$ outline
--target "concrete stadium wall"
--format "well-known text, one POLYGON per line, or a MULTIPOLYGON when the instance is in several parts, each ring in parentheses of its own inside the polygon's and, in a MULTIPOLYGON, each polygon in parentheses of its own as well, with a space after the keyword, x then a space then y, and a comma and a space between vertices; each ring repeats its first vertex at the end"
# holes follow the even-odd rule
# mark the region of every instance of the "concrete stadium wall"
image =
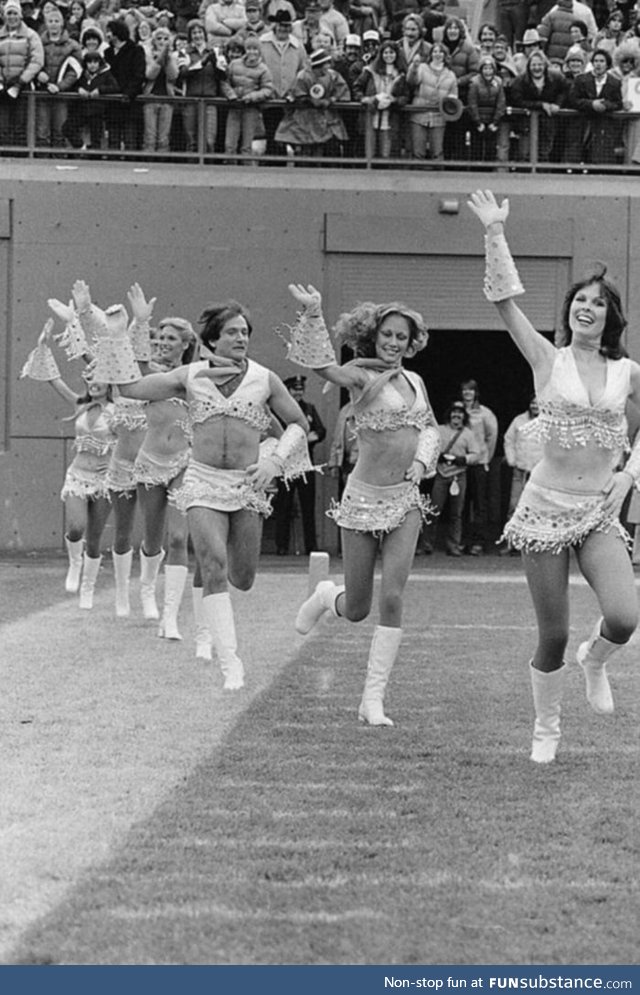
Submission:
MULTIPOLYGON (((640 244, 640 203, 632 179, 386 172, 148 166, 143 169, 127 163, 67 165, 55 160, 31 163, 15 161, 0 163, 0 373, 5 392, 0 418, 0 551, 61 549, 64 529, 63 508, 58 496, 71 451, 73 428, 63 402, 47 386, 19 379, 19 371, 48 315, 47 297, 69 300, 72 282, 80 276, 90 284, 95 301, 103 305, 126 300, 126 291, 135 280, 157 301, 155 315, 178 314, 195 321, 206 302, 234 297, 249 306, 253 317, 252 357, 286 376, 294 372, 273 329, 295 314, 287 290, 288 282, 312 282, 322 290, 329 320, 357 301, 358 273, 376 277, 364 296, 391 299, 397 283, 423 310, 431 328, 497 329, 494 312, 481 296, 483 237, 464 203, 469 190, 480 183, 510 197, 513 215, 509 239, 530 280, 525 305, 537 326, 552 331, 567 277, 582 275, 597 261, 605 261, 632 315, 640 313, 639 286, 630 279, 631 262, 640 244)), ((310 378, 307 394, 332 432, 339 404, 338 392, 321 393, 321 384, 310 378)), ((319 509, 335 494, 336 482, 328 476, 319 480, 319 509)), ((335 548, 335 528, 319 514, 321 544, 335 548)), ((72 386, 80 388, 78 364, 66 366, 60 353, 61 372, 72 386)), ((640 333, 632 325, 627 345, 631 354, 640 359, 640 333)), ((322 461, 328 456, 328 439, 315 454, 322 461)))

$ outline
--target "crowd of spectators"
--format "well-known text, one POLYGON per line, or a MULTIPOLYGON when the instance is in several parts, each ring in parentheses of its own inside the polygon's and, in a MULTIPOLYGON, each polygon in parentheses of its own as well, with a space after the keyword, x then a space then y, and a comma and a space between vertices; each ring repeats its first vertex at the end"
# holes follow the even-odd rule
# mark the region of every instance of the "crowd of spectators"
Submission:
POLYGON ((528 162, 535 150, 537 162, 592 163, 640 162, 640 118, 614 112, 640 110, 640 1, 620 0, 468 0, 464 9, 454 0, 156 0, 153 6, 134 0, 5 0, 0 15, 0 147, 26 143, 27 92, 35 90, 35 140, 39 148, 136 150, 146 153, 196 152, 219 153, 226 162, 255 162, 265 155, 398 158, 435 161, 528 162), (483 22, 474 28, 473 4, 480 5, 483 22))

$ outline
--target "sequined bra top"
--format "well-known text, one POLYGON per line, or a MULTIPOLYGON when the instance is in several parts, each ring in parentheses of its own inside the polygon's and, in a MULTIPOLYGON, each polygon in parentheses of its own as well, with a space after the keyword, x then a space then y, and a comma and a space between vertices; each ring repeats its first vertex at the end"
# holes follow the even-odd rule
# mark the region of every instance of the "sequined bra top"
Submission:
POLYGON ((552 442, 567 449, 592 443, 606 450, 623 452, 629 449, 628 428, 625 413, 626 402, 630 391, 630 359, 606 360, 606 380, 603 394, 594 405, 590 402, 586 388, 580 377, 572 350, 568 346, 558 350, 549 382, 539 394, 539 416, 531 421, 523 430, 523 434, 538 439, 543 442, 552 442))
POLYGON ((212 380, 206 377, 197 377, 198 372, 209 369, 207 360, 190 364, 187 379, 187 396, 192 424, 197 425, 214 418, 222 417, 235 418, 260 432, 266 431, 272 422, 267 407, 267 401, 270 395, 269 370, 249 359, 246 374, 230 397, 225 397, 212 380))
POLYGON ((114 430, 122 428, 132 432, 145 429, 147 428, 147 421, 146 410, 148 402, 120 396, 115 399, 112 423, 114 430))
POLYGON ((175 426, 181 430, 187 440, 191 441, 191 411, 189 403, 181 398, 173 397, 160 401, 150 402, 147 415, 147 421, 150 429, 162 429, 163 427, 175 426))
POLYGON ((98 456, 104 456, 110 453, 115 444, 115 437, 112 430, 112 423, 114 406, 111 402, 101 406, 101 410, 95 421, 90 421, 89 414, 94 410, 95 406, 85 407, 76 418, 76 435, 74 446, 77 453, 86 452, 98 456))
POLYGON ((374 431, 396 431, 405 427, 413 427, 420 430, 433 423, 431 412, 427 404, 421 378, 412 371, 403 370, 395 376, 405 376, 415 392, 415 398, 411 406, 407 405, 399 392, 393 384, 395 377, 371 371, 367 372, 371 382, 370 386, 366 387, 360 397, 353 400, 354 420, 354 430, 357 434, 366 429, 374 431), (383 379, 383 385, 376 390, 376 380, 383 379))

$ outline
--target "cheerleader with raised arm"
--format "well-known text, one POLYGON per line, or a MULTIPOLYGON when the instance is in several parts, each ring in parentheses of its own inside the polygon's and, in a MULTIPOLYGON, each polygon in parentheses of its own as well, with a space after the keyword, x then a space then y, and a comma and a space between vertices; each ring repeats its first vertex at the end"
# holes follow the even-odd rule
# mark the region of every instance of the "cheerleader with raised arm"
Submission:
POLYGON ((530 474, 515 511, 504 530, 504 537, 511 547, 522 551, 526 576, 538 623, 538 642, 530 666, 535 713, 531 759, 539 764, 554 761, 560 737, 561 702, 566 668, 564 656, 569 636, 569 562, 573 549, 579 569, 597 597, 601 613, 589 638, 578 647, 577 660, 585 675, 588 704, 599 714, 611 715, 614 705, 606 669, 607 662, 630 638, 638 623, 638 606, 631 561, 625 544, 628 539, 618 517, 627 492, 640 480, 640 445, 636 444, 621 471, 621 459, 629 448, 625 407, 629 399, 640 405, 640 366, 627 357, 620 340, 626 326, 619 293, 601 272, 572 285, 563 306, 561 338, 557 347, 537 332, 513 299, 524 291, 503 233, 510 207, 506 199, 499 205, 490 190, 472 193, 469 206, 486 228, 485 294, 495 305, 512 338, 532 369, 540 413, 530 426, 543 444, 542 457, 530 474))
POLYGON ((288 359, 315 370, 322 378, 349 391, 358 443, 358 457, 339 503, 327 512, 340 525, 345 584, 341 588, 330 580, 322 581, 301 607, 296 618, 296 631, 307 634, 326 611, 355 623, 369 616, 372 604, 376 559, 380 553, 382 569, 379 603, 379 623, 375 629, 368 658, 367 673, 358 718, 372 725, 394 725, 383 709, 384 694, 402 639, 403 594, 412 565, 421 524, 432 510, 417 486, 424 476, 434 474, 439 448, 439 435, 423 381, 416 373, 403 369, 403 361, 427 346, 428 334, 422 316, 401 303, 381 304, 363 303, 339 318, 335 328, 337 343, 351 347, 357 359, 338 366, 322 314, 320 293, 311 286, 291 285, 290 291, 303 310, 293 330, 288 359))

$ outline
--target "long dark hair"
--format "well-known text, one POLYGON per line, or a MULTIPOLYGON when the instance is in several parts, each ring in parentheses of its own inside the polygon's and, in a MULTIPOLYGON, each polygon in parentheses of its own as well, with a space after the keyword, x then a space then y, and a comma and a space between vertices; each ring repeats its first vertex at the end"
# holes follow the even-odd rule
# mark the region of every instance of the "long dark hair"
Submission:
POLYGON ((563 303, 561 314, 561 327, 557 341, 559 347, 566 346, 571 343, 573 334, 569 324, 569 315, 572 302, 578 292, 588 286, 596 284, 600 287, 600 291, 606 302, 607 312, 599 350, 600 354, 611 359, 619 359, 628 355, 624 347, 621 343, 621 338, 627 326, 627 320, 624 314, 620 294, 616 286, 605 278, 606 267, 602 267, 599 271, 573 284, 568 290, 563 303))

